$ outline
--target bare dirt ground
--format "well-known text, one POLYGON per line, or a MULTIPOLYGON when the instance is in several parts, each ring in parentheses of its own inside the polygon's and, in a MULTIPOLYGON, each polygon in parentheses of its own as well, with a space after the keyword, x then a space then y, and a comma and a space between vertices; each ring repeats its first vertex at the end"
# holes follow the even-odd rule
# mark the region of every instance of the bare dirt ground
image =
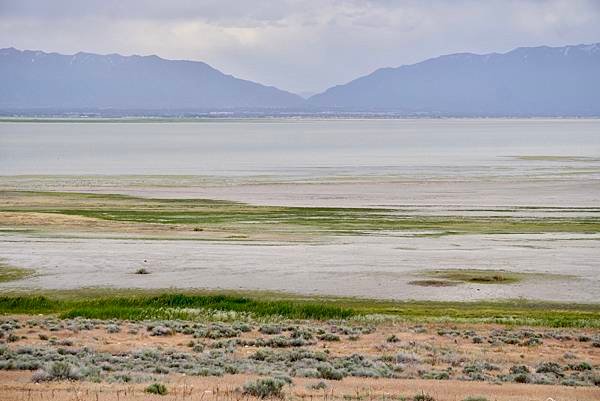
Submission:
MULTIPOLYGON (((295 380, 295 384, 285 389, 287 399, 304 400, 399 400, 403 397, 409 398, 422 393, 430 395, 437 401, 459 401, 469 396, 482 397, 496 401, 545 401, 549 399, 557 401, 597 401, 600 396, 599 388, 572 388, 564 386, 535 385, 531 384, 504 384, 500 386, 495 384, 476 382, 420 380, 366 379, 351 378, 336 382, 327 390, 308 390, 305 386, 315 380, 303 379, 295 380)), ((144 392, 145 385, 83 383, 79 382, 57 382, 40 385, 29 383, 22 373, 15 372, 0 372, 0 401, 43 401, 47 400, 74 401, 106 401, 151 400, 173 401, 177 400, 200 401, 228 401, 254 398, 242 394, 238 389, 246 382, 257 377, 245 375, 229 375, 218 378, 211 378, 176 376, 170 377, 170 393, 164 396, 152 395, 144 392)))

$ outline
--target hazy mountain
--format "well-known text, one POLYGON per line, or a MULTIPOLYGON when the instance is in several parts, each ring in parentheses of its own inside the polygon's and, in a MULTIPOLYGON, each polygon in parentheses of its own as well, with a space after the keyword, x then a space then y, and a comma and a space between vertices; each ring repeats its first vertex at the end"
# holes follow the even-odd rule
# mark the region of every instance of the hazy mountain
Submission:
POLYGON ((22 51, 12 48, 0 49, 0 110, 37 109, 70 110, 93 109, 148 110, 180 110, 273 109, 356 112, 387 111, 404 114, 465 115, 600 115, 600 44, 553 48, 549 47, 519 48, 504 54, 477 55, 465 53, 442 56, 411 65, 380 69, 369 75, 329 89, 306 100, 297 95, 224 74, 202 62, 166 60, 155 56, 128 56, 81 53, 66 55, 36 51, 22 51))
POLYGON ((156 56, 122 56, 117 54, 105 55, 82 53, 67 55, 37 51, 22 51, 12 48, 0 49, 0 108, 8 109, 25 108, 79 109, 86 108, 149 109, 196 109, 261 108, 279 108, 292 107, 304 101, 301 97, 278 89, 226 75, 202 62, 165 60, 156 56))
POLYGON ((519 48, 504 54, 495 53, 483 55, 466 53, 447 55, 427 60, 420 63, 394 68, 383 68, 343 85, 336 86, 310 98, 308 102, 315 108, 354 110, 388 110, 407 113, 426 113, 460 115, 600 115, 600 44, 554 47, 519 48))

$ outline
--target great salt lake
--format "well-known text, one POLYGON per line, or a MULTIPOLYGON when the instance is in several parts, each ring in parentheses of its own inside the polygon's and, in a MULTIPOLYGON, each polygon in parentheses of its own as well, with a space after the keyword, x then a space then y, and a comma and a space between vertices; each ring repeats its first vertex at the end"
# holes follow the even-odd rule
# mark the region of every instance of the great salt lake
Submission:
MULTIPOLYGON (((162 122, 0 122, 0 190, 71 191, 113 193, 170 198, 211 198, 269 205, 391 207, 417 214, 466 214, 524 213, 513 208, 526 206, 534 217, 582 215, 597 219, 600 206, 600 120, 484 119, 344 120, 276 119, 268 120, 215 120, 162 122)), ((388 233, 356 237, 331 237, 315 243, 261 243, 94 238, 12 232, 0 222, 0 261, 37 270, 34 277, 0 285, 5 289, 105 287, 263 289, 303 293, 403 299, 439 299, 458 300, 513 298, 597 302, 600 291, 600 245, 598 234, 469 235, 436 237, 413 237, 388 233), (424 288, 408 284, 419 270, 448 268, 473 268, 561 274, 561 279, 531 280, 512 285, 463 285, 446 288, 424 288), (145 261, 153 274, 142 277, 131 273, 145 261)))

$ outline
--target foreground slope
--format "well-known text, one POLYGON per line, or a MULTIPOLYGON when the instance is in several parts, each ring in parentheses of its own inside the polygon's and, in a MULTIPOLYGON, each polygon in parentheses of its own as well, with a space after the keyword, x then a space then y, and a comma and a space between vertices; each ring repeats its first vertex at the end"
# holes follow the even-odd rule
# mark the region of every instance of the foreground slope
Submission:
POLYGON ((332 88, 309 99, 311 106, 319 108, 361 110, 389 110, 410 113, 425 113, 463 115, 600 115, 600 44, 554 47, 519 48, 504 54, 495 53, 483 55, 467 53, 447 55, 406 66, 379 69, 371 74, 332 88))
POLYGON ((274 88, 226 75, 202 62, 173 60, 166 60, 156 56, 122 56, 117 54, 103 55, 84 53, 69 55, 7 48, 0 51, 0 107, 21 109, 42 108, 69 109, 92 108, 141 109, 195 109, 260 108, 291 107, 303 101, 299 96, 274 88))

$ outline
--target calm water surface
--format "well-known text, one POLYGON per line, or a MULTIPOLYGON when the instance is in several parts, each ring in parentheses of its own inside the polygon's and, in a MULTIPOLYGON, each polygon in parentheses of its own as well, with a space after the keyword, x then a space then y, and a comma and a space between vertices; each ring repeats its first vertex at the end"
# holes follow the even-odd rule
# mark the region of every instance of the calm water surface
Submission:
POLYGON ((33 174, 89 175, 93 174, 247 176, 265 175, 294 177, 377 175, 460 176, 527 174, 539 172, 554 164, 568 164, 571 169, 589 167, 590 160, 533 160, 523 161, 511 156, 559 156, 600 157, 600 120, 269 120, 265 121, 219 121, 160 123, 0 123, 0 175, 33 174))

